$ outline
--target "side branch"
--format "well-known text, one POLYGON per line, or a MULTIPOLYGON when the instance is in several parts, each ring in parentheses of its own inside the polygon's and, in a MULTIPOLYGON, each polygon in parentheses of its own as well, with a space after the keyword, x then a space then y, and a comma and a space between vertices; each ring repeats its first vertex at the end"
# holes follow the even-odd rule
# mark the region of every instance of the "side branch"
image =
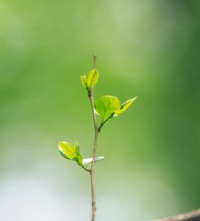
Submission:
POLYGON ((200 209, 192 211, 182 214, 179 214, 175 216, 167 218, 160 219, 148 220, 151 221, 196 221, 200 220, 200 209))

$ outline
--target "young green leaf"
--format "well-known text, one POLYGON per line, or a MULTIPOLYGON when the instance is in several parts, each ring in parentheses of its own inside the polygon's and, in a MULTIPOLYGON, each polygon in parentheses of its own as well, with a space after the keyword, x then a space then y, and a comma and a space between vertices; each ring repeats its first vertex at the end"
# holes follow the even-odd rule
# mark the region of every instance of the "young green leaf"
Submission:
POLYGON ((94 87, 96 84, 99 78, 99 72, 96 70, 91 70, 89 74, 88 75, 88 76, 85 75, 81 76, 81 82, 84 87, 86 87, 86 88, 89 92, 93 86, 94 87))
POLYGON ((116 111, 114 114, 114 116, 117 116, 122 113, 126 111, 132 104, 136 99, 138 97, 134 97, 136 98, 133 98, 125 102, 121 105, 120 110, 116 111))
POLYGON ((78 142, 75 142, 74 146, 76 150, 76 154, 77 158, 76 160, 79 165, 82 166, 83 166, 82 163, 83 158, 80 154, 80 152, 78 142))
POLYGON ((64 142, 59 142, 59 146, 58 148, 62 156, 67 159, 76 161, 80 166, 83 166, 82 161, 83 158, 82 157, 79 152, 79 148, 78 143, 74 143, 76 144, 73 146, 68 143, 63 141, 64 142))
POLYGON ((111 96, 103 96, 95 101, 95 109, 98 114, 102 117, 102 122, 104 122, 113 116, 115 112, 116 111, 120 109, 120 102, 117 97, 111 96))
POLYGON ((87 79, 86 75, 82 76, 81 77, 81 82, 84 87, 87 87, 87 79))
POLYGON ((99 78, 99 74, 97 70, 94 70, 90 71, 90 72, 88 76, 88 88, 91 88, 95 86, 99 78))

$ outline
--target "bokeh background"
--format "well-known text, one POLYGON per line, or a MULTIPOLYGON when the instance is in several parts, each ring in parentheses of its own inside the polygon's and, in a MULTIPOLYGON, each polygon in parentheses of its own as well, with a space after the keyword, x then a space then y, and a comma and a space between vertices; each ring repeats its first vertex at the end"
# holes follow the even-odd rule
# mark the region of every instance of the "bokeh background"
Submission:
POLYGON ((96 175, 97 221, 145 220, 169 216, 200 208, 200 94, 200 0, 127 0, 123 1, 105 0, 98 1, 40 0, 1 0, 0 5, 0 220, 5 221, 68 221, 90 220, 90 188, 89 175, 74 163, 66 160, 59 155, 57 148, 58 142, 64 140, 70 143, 79 142, 82 155, 89 158, 92 154, 93 136, 93 127, 91 111, 86 91, 80 84, 80 75, 87 74, 93 67, 93 53, 98 55, 97 67, 100 73, 100 79, 96 87, 95 96, 110 95, 118 96, 122 102, 135 96, 139 97, 132 107, 125 113, 107 123, 103 129, 99 139, 98 154, 105 156, 105 160, 96 165, 96 175))

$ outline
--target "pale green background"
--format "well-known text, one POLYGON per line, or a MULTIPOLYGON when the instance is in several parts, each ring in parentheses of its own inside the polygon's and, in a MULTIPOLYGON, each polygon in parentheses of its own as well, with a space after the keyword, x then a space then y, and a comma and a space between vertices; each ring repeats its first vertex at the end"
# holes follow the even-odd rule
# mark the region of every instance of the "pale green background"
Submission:
POLYGON ((123 1, 105 0, 98 1, 40 0, 1 0, 0 5, 0 220, 5 221, 86 221, 90 220, 90 190, 89 175, 74 163, 66 160, 58 154, 57 145, 59 141, 65 140, 71 143, 78 140, 83 157, 90 157, 92 152, 93 136, 93 127, 90 107, 86 92, 80 83, 80 75, 87 74, 93 67, 92 56, 95 52, 98 56, 97 64, 100 74, 100 79, 96 88, 96 97, 104 95, 117 95, 122 102, 135 96, 139 97, 132 107, 119 117, 111 120, 103 129, 99 140, 98 155, 103 155, 106 159, 96 165, 97 221, 137 221, 168 216, 199 208, 200 204, 200 81, 200 0, 127 0, 123 1))

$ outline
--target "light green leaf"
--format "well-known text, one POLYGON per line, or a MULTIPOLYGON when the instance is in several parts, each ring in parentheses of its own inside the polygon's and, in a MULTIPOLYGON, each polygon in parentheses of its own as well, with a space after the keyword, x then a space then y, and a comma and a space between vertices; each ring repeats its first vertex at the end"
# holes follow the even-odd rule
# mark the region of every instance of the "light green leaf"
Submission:
MULTIPOLYGON (((88 164, 92 163, 93 159, 94 158, 86 158, 82 160, 82 164, 86 167, 88 166, 88 164)), ((96 157, 94 160, 95 162, 98 161, 102 160, 105 158, 102 156, 98 156, 100 157, 96 157)))
POLYGON ((83 167, 83 166, 82 162, 83 158, 80 154, 78 155, 77 156, 76 161, 79 165, 83 167))
POLYGON ((59 146, 58 148, 62 156, 66 158, 67 159, 76 161, 80 166, 84 166, 82 164, 82 159, 83 159, 79 152, 79 148, 78 143, 74 143, 76 144, 73 146, 68 143, 63 141, 64 142, 59 142, 59 146))
POLYGON ((59 142, 59 150, 64 157, 70 160, 71 160, 75 159, 77 154, 76 152, 76 148, 70 145, 69 143, 65 142, 59 142))
POLYGON ((76 151, 76 157, 77 155, 76 159, 77 163, 81 166, 82 166, 82 160, 83 158, 80 154, 80 152, 78 142, 75 142, 74 146, 76 151))
POLYGON ((136 98, 133 98, 127 101, 122 104, 120 110, 116 111, 114 114, 114 116, 117 116, 122 113, 126 111, 132 104, 136 99, 138 97, 134 97, 136 98))
POLYGON ((111 96, 103 96, 95 101, 95 109, 98 114, 102 117, 102 122, 104 122, 110 118, 112 118, 115 112, 119 110, 120 110, 120 102, 117 97, 111 96))
POLYGON ((84 87, 87 87, 85 88, 89 91, 91 91, 91 88, 95 86, 99 78, 99 72, 96 70, 91 70, 89 74, 88 75, 88 76, 85 75, 81 76, 81 82, 84 87))
POLYGON ((81 82, 84 87, 87 87, 87 79, 86 75, 82 76, 81 77, 81 82))
POLYGON ((95 86, 98 80, 99 76, 99 74, 97 70, 91 70, 88 76, 87 83, 88 84, 88 88, 91 88, 95 86))

